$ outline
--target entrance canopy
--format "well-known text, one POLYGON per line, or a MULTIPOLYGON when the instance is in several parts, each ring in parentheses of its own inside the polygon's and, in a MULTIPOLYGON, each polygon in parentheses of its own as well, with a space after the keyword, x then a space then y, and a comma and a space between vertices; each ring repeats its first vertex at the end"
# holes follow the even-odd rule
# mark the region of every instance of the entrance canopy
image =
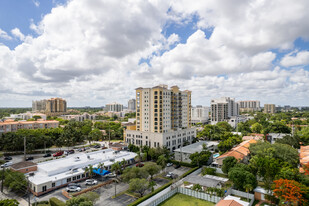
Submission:
POLYGON ((101 169, 94 168, 93 171, 93 173, 103 176, 110 173, 109 171, 101 169))

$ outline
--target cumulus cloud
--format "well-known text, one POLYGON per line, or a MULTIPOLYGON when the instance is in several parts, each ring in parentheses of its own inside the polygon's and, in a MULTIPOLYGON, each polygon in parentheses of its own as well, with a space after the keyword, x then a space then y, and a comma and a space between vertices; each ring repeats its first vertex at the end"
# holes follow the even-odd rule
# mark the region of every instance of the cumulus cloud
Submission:
POLYGON ((21 41, 24 41, 25 40, 25 36, 24 35, 18 28, 13 28, 15 29, 11 30, 12 35, 16 37, 21 41))
MULTIPOLYGON (((172 85, 177 84, 183 89, 193 90, 193 104, 209 105, 210 99, 219 96, 231 96, 240 99, 252 98, 271 103, 302 104, 308 102, 305 93, 308 87, 309 77, 308 71, 302 67, 294 68, 284 68, 276 67, 278 51, 290 52, 295 49, 293 43, 297 38, 308 39, 309 27, 307 23, 309 2, 305 0, 293 1, 262 1, 258 0, 248 1, 162 1, 143 1, 72 0, 63 5, 58 5, 38 23, 31 21, 29 27, 38 34, 36 38, 24 33, 17 28, 11 31, 12 36, 22 41, 14 50, 0 44, 0 89, 0 98, 7 101, 0 102, 0 106, 11 106, 7 103, 22 102, 23 106, 30 105, 32 99, 56 96, 61 96, 68 99, 69 106, 81 106, 85 105, 98 106, 114 101, 126 103, 127 99, 134 97, 134 89, 139 86, 149 87, 162 83, 172 85), (167 37, 164 30, 174 22, 180 27, 191 24, 194 31, 185 41, 180 41, 183 37, 181 33, 173 32, 167 37), (211 36, 206 36, 205 31, 211 27, 212 31, 211 36), (191 20, 198 15, 197 22, 191 20)), ((288 54, 281 60, 280 65, 287 67, 308 65, 307 50, 288 54)), ((8 40, 13 38, 0 29, 0 38, 8 40)))
POLYGON ((3 31, 0 27, 0 39, 9 40, 13 39, 12 38, 11 36, 6 33, 8 32, 3 31))
POLYGON ((303 65, 308 65, 309 63, 309 51, 302 51, 298 52, 292 52, 283 57, 281 61, 280 62, 281 65, 285 67, 289 67, 303 65))

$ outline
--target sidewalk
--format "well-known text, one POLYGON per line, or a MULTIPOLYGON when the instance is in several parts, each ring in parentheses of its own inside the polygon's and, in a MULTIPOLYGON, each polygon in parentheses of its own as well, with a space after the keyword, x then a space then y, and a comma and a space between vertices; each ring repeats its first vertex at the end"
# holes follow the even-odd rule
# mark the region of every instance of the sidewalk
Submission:
POLYGON ((28 206, 28 202, 24 199, 21 197, 16 195, 16 194, 8 192, 4 187, 3 193, 0 192, 0 199, 15 199, 19 202, 20 206, 28 206))

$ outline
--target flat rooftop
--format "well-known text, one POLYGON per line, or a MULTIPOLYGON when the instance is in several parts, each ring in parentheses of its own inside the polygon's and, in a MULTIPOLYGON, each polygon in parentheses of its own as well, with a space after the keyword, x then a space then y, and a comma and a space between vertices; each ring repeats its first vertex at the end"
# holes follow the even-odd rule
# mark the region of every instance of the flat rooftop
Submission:
POLYGON ((174 150, 176 152, 188 153, 191 154, 197 152, 201 152, 203 149, 203 144, 207 145, 206 146, 206 148, 213 146, 216 146, 220 143, 213 141, 199 141, 201 142, 197 142, 193 144, 174 150))
POLYGON ((128 160, 134 159, 137 154, 132 152, 124 151, 115 151, 111 149, 106 149, 98 151, 87 153, 79 153, 70 155, 59 159, 47 161, 46 162, 38 163, 37 168, 39 169, 33 174, 35 175, 29 177, 29 181, 37 185, 42 183, 51 181, 54 182, 64 179, 69 178, 75 175, 82 174, 84 173, 84 168, 91 164, 95 167, 100 163, 104 163, 104 166, 109 166, 113 164, 118 161, 121 162, 123 159, 128 160))

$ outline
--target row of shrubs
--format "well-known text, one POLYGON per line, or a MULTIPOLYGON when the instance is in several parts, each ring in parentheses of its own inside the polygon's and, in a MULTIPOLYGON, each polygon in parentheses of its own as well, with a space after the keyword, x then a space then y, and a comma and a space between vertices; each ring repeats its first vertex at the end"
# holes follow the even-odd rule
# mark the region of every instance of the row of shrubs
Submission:
POLYGON ((180 165, 186 167, 190 167, 191 168, 196 167, 190 163, 182 162, 174 160, 170 160, 170 162, 176 165, 180 165))
MULTIPOLYGON (((131 206, 135 206, 148 199, 157 194, 171 185, 172 185, 173 181, 171 181, 161 187, 148 194, 143 197, 138 199, 130 204, 128 205, 131 206)), ((182 175, 181 174, 180 179, 185 177, 193 172, 199 168, 197 167, 195 167, 191 169, 182 175)), ((173 162, 173 164, 177 164, 175 163, 173 162)), ((178 162, 177 160, 176 162, 178 162)))

